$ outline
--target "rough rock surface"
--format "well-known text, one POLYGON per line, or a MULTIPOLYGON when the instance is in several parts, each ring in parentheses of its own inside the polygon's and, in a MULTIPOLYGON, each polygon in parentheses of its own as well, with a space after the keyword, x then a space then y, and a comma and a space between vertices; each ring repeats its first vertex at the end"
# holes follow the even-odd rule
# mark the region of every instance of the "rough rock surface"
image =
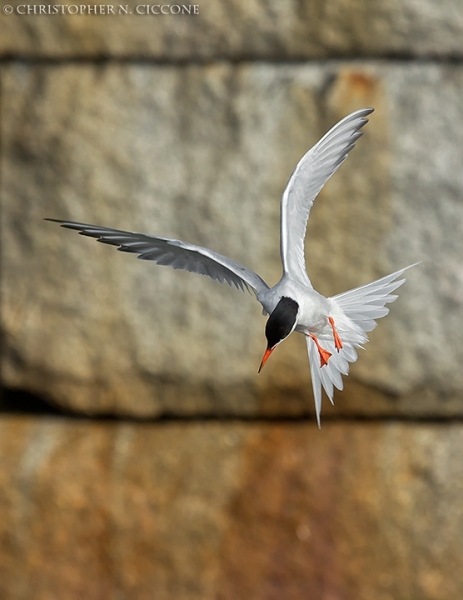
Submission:
POLYGON ((254 299, 204 278, 142 262, 41 220, 43 216, 64 218, 182 238, 213 248, 253 268, 273 285, 280 275, 278 247, 279 196, 299 156, 335 122, 351 110, 370 104, 377 108, 358 146, 318 199, 309 222, 308 269, 316 288, 326 294, 334 294, 421 259, 423 264, 411 271, 399 298, 354 367, 345 392, 337 395, 338 411, 372 414, 461 414, 463 281, 460 258, 463 254, 463 177, 457 149, 463 147, 463 69, 458 66, 331 63, 306 66, 226 65, 175 67, 66 65, 37 67, 13 64, 2 69, 2 268, 3 280, 2 313, 4 333, 3 371, 6 384, 38 393, 74 410, 147 416, 164 412, 187 414, 298 414, 311 410, 312 401, 305 345, 296 334, 280 347, 258 379, 255 373, 264 347, 264 320, 254 299))
MULTIPOLYGON (((272 60, 352 56, 462 57, 463 5, 459 0, 388 0, 359 0, 355 2, 347 0, 238 0, 204 0, 197 3, 200 15, 146 15, 146 5, 131 1, 125 4, 97 4, 98 14, 76 15, 74 8, 62 9, 65 15, 16 14, 25 8, 15 8, 12 15, 0 14, 0 56, 68 58, 78 57, 91 58, 152 58, 165 61, 223 59, 261 59, 272 60), (116 14, 107 14, 111 5, 116 14)), ((86 3, 79 4, 62 2, 58 6, 67 5, 89 7, 86 3)), ((169 2, 175 7, 183 3, 169 2)))
POLYGON ((124 424, 4 417, 0 422, 0 595, 2 600, 64 598, 136 600, 197 600, 256 598, 303 600, 310 598, 355 598, 359 600, 459 600, 463 595, 462 425, 328 423, 320 433, 314 425, 298 424, 274 425, 212 424, 124 424))

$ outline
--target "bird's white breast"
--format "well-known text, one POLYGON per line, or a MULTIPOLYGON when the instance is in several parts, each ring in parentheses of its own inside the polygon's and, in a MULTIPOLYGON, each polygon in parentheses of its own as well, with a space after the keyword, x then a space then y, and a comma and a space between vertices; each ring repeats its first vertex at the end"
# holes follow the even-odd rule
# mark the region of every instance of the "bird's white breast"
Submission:
POLYGON ((296 330, 305 333, 315 333, 320 329, 326 326, 330 307, 329 300, 317 292, 312 288, 301 284, 283 275, 281 280, 272 288, 261 293, 258 298, 267 313, 271 314, 282 297, 288 297, 296 301, 299 306, 299 310, 297 320, 296 330))

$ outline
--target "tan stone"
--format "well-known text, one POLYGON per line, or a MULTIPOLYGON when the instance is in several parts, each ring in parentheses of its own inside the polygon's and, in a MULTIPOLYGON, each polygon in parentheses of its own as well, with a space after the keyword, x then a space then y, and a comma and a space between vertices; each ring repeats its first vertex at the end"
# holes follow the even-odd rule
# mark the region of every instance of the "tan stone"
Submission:
MULTIPOLYGON (((226 0, 204 0, 197 3, 200 15, 146 15, 146 6, 160 6, 129 2, 125 4, 97 4, 99 14, 29 15, 16 13, 25 12, 26 8, 15 8, 13 15, 0 14, 0 55, 29 58, 152 58, 169 62, 218 59, 262 59, 271 60, 331 57, 412 56, 462 57, 463 7, 459 0, 422 0, 418 2, 411 0, 363 0, 354 2, 347 0, 226 0), (108 6, 113 7, 116 14, 108 14, 108 6)), ((82 6, 88 12, 88 4, 74 5, 71 1, 57 6, 82 6)), ((63 8, 65 13, 76 10, 63 8)), ((168 3, 175 7, 183 4, 168 3)))
POLYGON ((310 598, 354 598, 358 600, 459 600, 463 594, 462 425, 326 423, 320 433, 313 424, 270 425, 201 423, 127 424, 10 417, 0 420, 0 595, 3 600, 64 598, 68 599, 193 600, 260 598, 299 600, 310 598))
POLYGON ((147 264, 42 221, 42 216, 64 218, 176 237, 208 246, 255 269, 272 285, 279 278, 278 229, 279 197, 299 156, 341 117, 360 106, 373 105, 377 108, 357 147, 320 196, 313 209, 308 232, 308 270, 316 288, 327 295, 343 291, 421 259, 423 264, 413 270, 390 314, 378 327, 347 381, 345 393, 336 395, 337 408, 324 414, 460 414, 463 383, 462 301, 460 267, 463 250, 461 199, 463 184, 458 149, 463 146, 462 108, 463 70, 457 66, 414 66, 334 63, 302 66, 226 65, 177 67, 68 65, 39 67, 10 64, 2 73, 2 195, 4 375, 7 386, 26 389, 73 410, 137 415, 176 414, 301 414, 313 410, 305 343, 295 335, 278 349, 258 379, 256 373, 264 347, 264 320, 254 299, 204 278, 147 264))

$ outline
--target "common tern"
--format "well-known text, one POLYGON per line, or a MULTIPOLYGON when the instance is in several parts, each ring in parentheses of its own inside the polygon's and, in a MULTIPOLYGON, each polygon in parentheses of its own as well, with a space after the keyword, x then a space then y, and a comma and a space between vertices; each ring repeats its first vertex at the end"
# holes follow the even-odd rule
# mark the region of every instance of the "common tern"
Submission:
POLYGON ((356 349, 368 341, 367 333, 376 327, 375 320, 388 314, 389 310, 385 305, 396 300, 395 290, 406 281, 401 277, 409 267, 404 268, 371 283, 331 297, 325 297, 314 290, 305 268, 304 241, 308 219, 314 200, 324 185, 344 161, 362 134, 361 128, 368 122, 367 116, 374 111, 370 107, 352 112, 333 127, 302 157, 292 174, 281 198, 280 217, 280 249, 283 271, 280 281, 270 288, 259 275, 231 259, 209 249, 176 239, 131 232, 65 220, 45 219, 59 223, 62 227, 78 231, 82 235, 95 238, 100 242, 116 246, 118 250, 137 254, 140 259, 203 275, 238 288, 252 290, 263 308, 263 314, 269 315, 265 330, 267 346, 259 368, 259 374, 276 347, 294 331, 303 333, 307 345, 317 420, 319 428, 323 387, 332 404, 334 389, 343 390, 342 375, 348 375, 349 365, 358 359, 356 349))

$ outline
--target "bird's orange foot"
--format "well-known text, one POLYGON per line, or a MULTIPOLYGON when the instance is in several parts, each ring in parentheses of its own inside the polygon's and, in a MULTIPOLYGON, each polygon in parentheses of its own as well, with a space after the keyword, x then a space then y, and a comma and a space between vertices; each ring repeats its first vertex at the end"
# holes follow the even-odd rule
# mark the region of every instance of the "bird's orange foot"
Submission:
POLYGON ((338 352, 343 348, 343 345, 341 340, 336 330, 334 320, 332 317, 329 317, 328 320, 332 328, 334 340, 335 347, 338 352))
POLYGON ((320 360, 321 362, 320 366, 322 367, 328 364, 328 360, 333 355, 328 351, 322 348, 319 343, 317 338, 314 334, 310 334, 308 335, 312 338, 316 345, 320 356, 320 360))

